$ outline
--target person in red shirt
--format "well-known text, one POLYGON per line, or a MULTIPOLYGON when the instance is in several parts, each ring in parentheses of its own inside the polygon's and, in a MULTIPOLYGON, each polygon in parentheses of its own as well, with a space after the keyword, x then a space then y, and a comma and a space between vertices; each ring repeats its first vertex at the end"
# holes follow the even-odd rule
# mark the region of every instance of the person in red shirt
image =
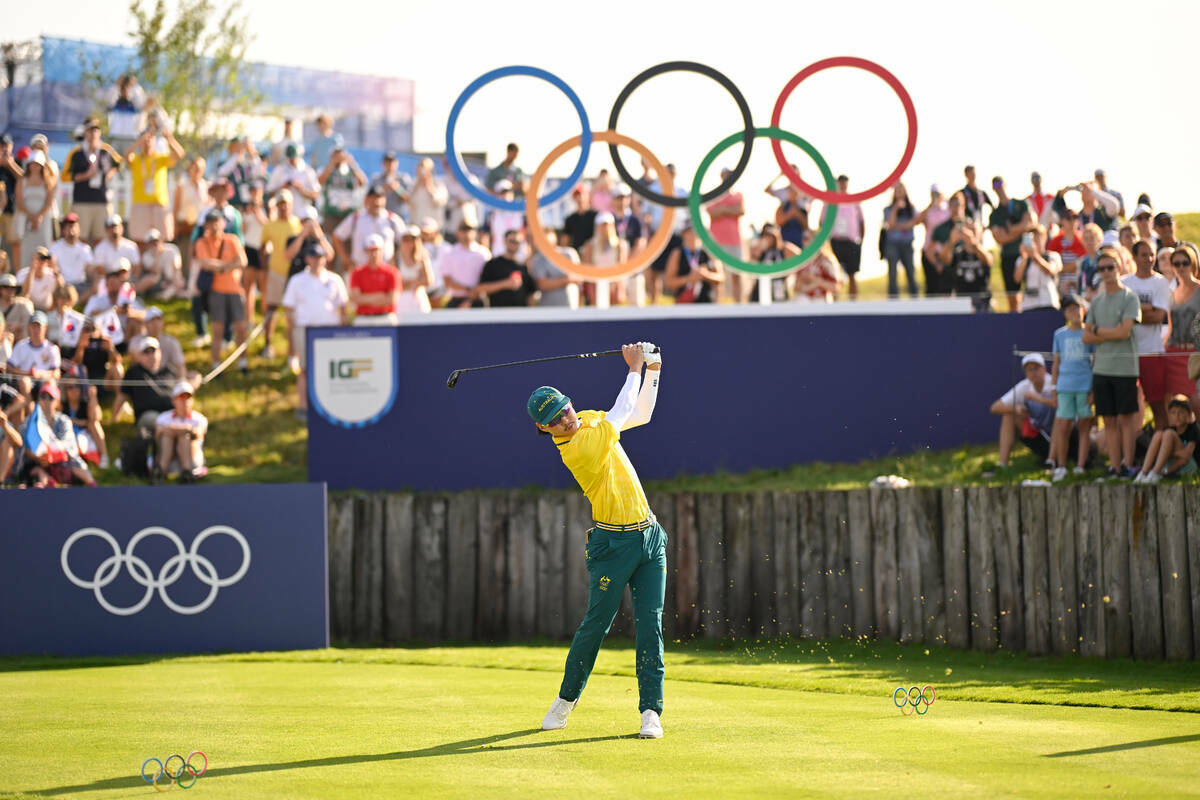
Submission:
POLYGON ((383 239, 377 234, 371 234, 365 239, 364 248, 368 259, 367 263, 354 269, 349 278, 349 296, 357 311, 353 325, 395 325, 398 320, 396 309, 397 296, 401 289, 401 279, 397 269, 383 260, 383 239))
POLYGON ((1042 180, 1040 174, 1034 170, 1030 178, 1033 191, 1025 200, 1032 212, 1034 221, 1039 222, 1049 228, 1050 218, 1043 219, 1043 216, 1053 201, 1053 195, 1042 191, 1042 180))
POLYGON ((1079 267, 1076 262, 1086 257, 1086 250, 1078 231, 1078 212, 1068 207, 1060 216, 1060 224, 1061 232, 1050 240, 1047 251, 1059 253, 1063 266, 1059 276, 1059 288, 1061 296, 1079 293, 1079 267))

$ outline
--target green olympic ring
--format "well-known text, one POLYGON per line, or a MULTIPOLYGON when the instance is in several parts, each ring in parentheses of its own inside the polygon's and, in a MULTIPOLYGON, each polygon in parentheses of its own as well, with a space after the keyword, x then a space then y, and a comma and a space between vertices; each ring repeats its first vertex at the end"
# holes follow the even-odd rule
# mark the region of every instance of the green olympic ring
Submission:
POLYGON ((919 715, 925 715, 929 710, 930 705, 936 700, 936 691, 933 686, 928 684, 923 687, 913 686, 908 689, 902 686, 896 688, 892 696, 893 702, 905 716, 911 716, 914 712, 919 715))
MULTIPOLYGON (((688 206, 693 227, 708 251, 714 254, 720 253, 718 260, 737 270, 766 277, 784 274, 803 264, 815 255, 831 236, 836 216, 836 204, 827 204, 823 211, 823 223, 808 245, 795 255, 775 263, 763 263, 749 262, 727 255, 724 250, 713 238, 703 223, 700 212, 701 184, 707 171, 718 156, 733 145, 745 141, 745 131, 738 131, 720 142, 703 158, 696 172, 688 199, 688 206)), ((810 143, 795 134, 777 127, 764 127, 754 129, 755 138, 783 139, 799 147, 806 152, 818 166, 830 193, 836 189, 835 179, 826 161, 810 143)))

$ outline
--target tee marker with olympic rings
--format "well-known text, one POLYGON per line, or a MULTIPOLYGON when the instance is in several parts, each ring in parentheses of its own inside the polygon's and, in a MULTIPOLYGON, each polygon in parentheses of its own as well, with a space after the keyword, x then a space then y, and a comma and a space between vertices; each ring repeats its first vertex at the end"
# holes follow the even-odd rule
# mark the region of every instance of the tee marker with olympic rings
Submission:
POLYGON ((936 690, 931 684, 920 687, 914 685, 908 688, 900 686, 895 689, 892 696, 893 703, 897 706, 903 715, 908 716, 915 714, 922 716, 928 713, 930 706, 936 699, 936 690))
POLYGON ((141 777, 159 792, 169 791, 173 786, 177 785, 182 789, 190 789, 208 769, 209 763, 206 755, 202 751, 197 750, 190 752, 186 759, 180 754, 172 754, 162 761, 155 757, 151 757, 145 760, 141 768, 141 777), (198 770, 191 760, 196 756, 200 756, 203 760, 203 767, 198 770), (146 767, 152 763, 156 763, 157 767, 152 775, 147 775, 146 767), (176 758, 179 762, 179 766, 173 768, 173 762, 176 758), (186 780, 185 776, 190 776, 190 781, 186 780), (165 779, 164 785, 159 784, 165 779))

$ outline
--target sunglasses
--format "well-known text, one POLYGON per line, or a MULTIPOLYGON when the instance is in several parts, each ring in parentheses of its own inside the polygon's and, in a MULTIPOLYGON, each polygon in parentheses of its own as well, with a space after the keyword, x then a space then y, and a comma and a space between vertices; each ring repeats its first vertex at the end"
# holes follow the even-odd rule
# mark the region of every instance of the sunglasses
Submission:
POLYGON ((1115 265, 1109 265, 1105 266, 1097 266, 1096 269, 1097 272, 1104 272, 1113 271, 1116 269, 1115 265))
POLYGON ((1183 260, 1174 260, 1174 258, 1171 262, 1172 266, 1179 268, 1185 268, 1190 269, 1192 265, 1190 260, 1185 259, 1183 260))
POLYGON ((547 427, 559 424, 564 418, 567 411, 572 406, 568 403, 560 412, 547 423, 547 427))

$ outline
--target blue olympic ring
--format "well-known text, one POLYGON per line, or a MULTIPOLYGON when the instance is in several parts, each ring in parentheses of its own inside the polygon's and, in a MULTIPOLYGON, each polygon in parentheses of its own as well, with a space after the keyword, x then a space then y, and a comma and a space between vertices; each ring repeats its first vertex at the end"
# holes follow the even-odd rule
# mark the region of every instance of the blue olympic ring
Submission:
POLYGON ((530 66, 513 65, 494 69, 480 76, 465 88, 454 103, 448 119, 445 138, 447 163, 455 178, 470 195, 485 205, 510 211, 523 212, 526 204, 521 200, 506 201, 481 189, 470 176, 454 144, 454 135, 459 116, 467 100, 483 86, 499 78, 518 75, 534 77, 547 81, 562 91, 573 104, 579 117, 582 129, 579 160, 570 176, 555 189, 539 199, 538 206, 543 207, 562 199, 581 178, 586 167, 592 143, 592 130, 584 107, 579 97, 564 81, 546 70, 530 66))

